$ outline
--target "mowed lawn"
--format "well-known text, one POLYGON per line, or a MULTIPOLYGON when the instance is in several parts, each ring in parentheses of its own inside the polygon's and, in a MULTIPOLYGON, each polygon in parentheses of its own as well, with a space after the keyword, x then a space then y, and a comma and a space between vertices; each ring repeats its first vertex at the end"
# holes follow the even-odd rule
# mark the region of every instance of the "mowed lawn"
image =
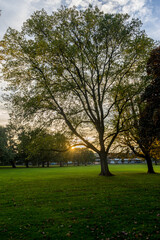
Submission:
POLYGON ((107 178, 99 176, 100 166, 44 168, 28 168, 30 169, 20 168, 15 169, 7 168, 0 168, 0 240, 6 240, 11 239, 18 240, 22 239, 25 240, 54 239, 52 240, 81 239, 89 240, 96 239, 148 239, 150 240, 155 239, 160 240, 160 167, 155 165, 155 169, 159 174, 153 175, 146 174, 147 169, 145 165, 110 165, 110 169, 116 176, 107 178))

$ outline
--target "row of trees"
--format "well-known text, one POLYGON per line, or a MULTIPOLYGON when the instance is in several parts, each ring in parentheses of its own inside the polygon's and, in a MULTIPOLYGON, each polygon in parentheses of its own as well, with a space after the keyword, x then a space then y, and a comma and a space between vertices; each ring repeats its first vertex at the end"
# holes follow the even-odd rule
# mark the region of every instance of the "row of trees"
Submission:
POLYGON ((31 163, 33 167, 34 166, 40 166, 40 164, 43 168, 46 164, 48 168, 50 164, 58 164, 61 166, 68 165, 68 161, 69 162, 75 165, 79 165, 83 164, 86 165, 93 162, 95 160, 95 156, 93 152, 85 148, 78 148, 72 149, 67 138, 62 134, 58 133, 54 134, 49 132, 46 130, 38 128, 34 129, 27 129, 22 128, 18 131, 10 125, 5 128, 0 126, 0 165, 6 165, 11 164, 14 169, 16 164, 20 165, 24 164, 27 168, 31 163))
POLYGON ((152 67, 149 63, 149 58, 151 50, 155 47, 155 43, 141 29, 141 22, 136 19, 130 20, 129 15, 117 14, 105 14, 96 7, 91 6, 84 11, 73 8, 62 8, 55 12, 49 15, 43 10, 37 11, 24 23, 21 31, 17 31, 13 29, 9 28, 4 37, 3 41, 4 63, 3 68, 4 78, 8 83, 8 89, 10 92, 8 99, 9 103, 12 107, 12 111, 19 121, 32 122, 32 124, 44 124, 47 126, 53 126, 59 130, 66 129, 68 133, 74 137, 74 142, 80 140, 83 145, 91 149, 99 155, 101 163, 101 170, 100 175, 107 176, 112 176, 108 166, 107 156, 115 147, 120 148, 126 146, 138 155, 143 156, 147 161, 149 173, 154 173, 151 158, 151 150, 158 136, 151 136, 147 132, 150 126, 146 125, 146 118, 153 119, 146 115, 148 105, 152 110, 152 102, 146 103, 145 93, 148 85, 153 84, 153 75, 151 71, 152 67), (146 70, 147 62, 148 62, 148 76, 146 70))

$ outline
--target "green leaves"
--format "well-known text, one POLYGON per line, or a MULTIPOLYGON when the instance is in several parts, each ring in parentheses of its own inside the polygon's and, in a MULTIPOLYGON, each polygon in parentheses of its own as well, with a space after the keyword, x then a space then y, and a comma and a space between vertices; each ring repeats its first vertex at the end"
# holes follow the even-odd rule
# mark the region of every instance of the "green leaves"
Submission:
MULTIPOLYGON (((138 20, 129 20, 129 15, 117 14, 105 14, 96 7, 90 7, 85 10, 80 11, 75 8, 67 8, 63 7, 49 15, 43 9, 34 13, 23 25, 22 31, 19 32, 10 28, 4 38, 6 53, 4 69, 4 78, 9 84, 10 90, 15 90, 11 96, 11 101, 23 117, 29 116, 29 120, 33 119, 37 121, 39 115, 42 122, 49 123, 58 118, 62 119, 68 129, 84 142, 88 147, 97 152, 101 149, 105 149, 109 150, 119 132, 123 131, 124 123, 122 120, 122 113, 128 106, 128 88, 135 88, 131 82, 141 81, 141 76, 145 75, 146 56, 152 47, 153 41, 146 36, 141 30, 141 22, 138 20)), ((130 90, 130 94, 135 94, 135 90, 130 90)))

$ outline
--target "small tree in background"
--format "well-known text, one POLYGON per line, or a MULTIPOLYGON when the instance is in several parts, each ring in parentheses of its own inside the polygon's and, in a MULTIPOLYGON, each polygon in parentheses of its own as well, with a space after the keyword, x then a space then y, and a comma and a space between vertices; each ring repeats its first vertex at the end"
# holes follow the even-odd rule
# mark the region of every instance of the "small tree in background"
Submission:
POLYGON ((20 158, 22 158, 25 163, 26 167, 29 167, 28 163, 32 163, 33 165, 37 165, 39 166, 41 164, 43 168, 47 162, 47 164, 48 168, 51 161, 59 162, 61 166, 62 166, 65 161, 65 153, 69 146, 69 143, 67 139, 63 134, 57 133, 56 134, 50 133, 46 130, 45 129, 35 128, 37 129, 25 130, 21 131, 19 135, 18 136, 18 142, 17 149, 19 157, 20 158))
POLYGON ((0 126, 0 163, 4 165, 8 164, 10 163, 14 169, 16 167, 15 160, 15 154, 14 150, 10 144, 9 139, 9 135, 7 129, 7 128, 0 126))
POLYGON ((85 148, 75 148, 71 150, 69 156, 70 154, 70 158, 74 164, 75 165, 87 165, 89 163, 93 163, 95 160, 95 156, 93 152, 93 151, 90 150, 85 148))

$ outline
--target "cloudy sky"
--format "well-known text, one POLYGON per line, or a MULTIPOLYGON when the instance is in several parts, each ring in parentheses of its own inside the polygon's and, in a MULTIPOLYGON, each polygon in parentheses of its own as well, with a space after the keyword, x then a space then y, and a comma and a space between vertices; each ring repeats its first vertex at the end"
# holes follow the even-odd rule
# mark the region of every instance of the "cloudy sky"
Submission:
MULTIPOLYGON (((2 39, 4 34, 8 27, 11 27, 20 30, 22 24, 34 11, 39 10, 43 8, 49 13, 50 13, 58 8, 62 5, 69 7, 76 6, 80 8, 87 8, 89 4, 96 5, 105 12, 110 13, 117 13, 115 12, 127 13, 133 17, 139 18, 143 23, 143 27, 146 31, 149 37, 153 38, 155 40, 160 40, 160 0, 0 0, 1 17, 0 18, 0 39, 2 39)), ((2 100, 0 106, 0 124, 4 125, 7 121, 8 115, 7 117, 7 112, 2 105, 2 100)), ((1 95, 2 90, 0 94, 1 95)))

